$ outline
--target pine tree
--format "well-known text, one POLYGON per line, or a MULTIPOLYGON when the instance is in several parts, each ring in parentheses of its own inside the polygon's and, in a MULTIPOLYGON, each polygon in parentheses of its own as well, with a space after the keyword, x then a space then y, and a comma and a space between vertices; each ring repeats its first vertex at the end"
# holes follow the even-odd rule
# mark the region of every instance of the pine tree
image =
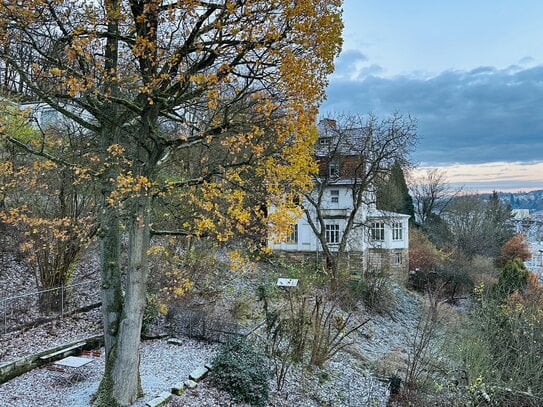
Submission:
POLYGON ((377 187, 377 207, 381 210, 391 211, 412 216, 410 217, 410 223, 414 222, 414 209, 412 197, 410 195, 405 179, 404 173, 400 163, 396 162, 392 167, 388 175, 377 187))

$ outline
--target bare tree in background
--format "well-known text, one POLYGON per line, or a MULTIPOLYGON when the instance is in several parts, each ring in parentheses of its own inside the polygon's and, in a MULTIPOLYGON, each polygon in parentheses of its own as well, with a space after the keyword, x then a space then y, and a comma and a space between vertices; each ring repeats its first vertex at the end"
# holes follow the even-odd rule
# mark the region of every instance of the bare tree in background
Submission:
POLYGON ((451 187, 447 180, 445 171, 441 169, 433 168, 427 170, 423 176, 415 179, 411 182, 410 191, 413 198, 417 221, 422 225, 428 222, 432 215, 440 216, 452 199, 457 196, 461 189, 456 190, 451 187))

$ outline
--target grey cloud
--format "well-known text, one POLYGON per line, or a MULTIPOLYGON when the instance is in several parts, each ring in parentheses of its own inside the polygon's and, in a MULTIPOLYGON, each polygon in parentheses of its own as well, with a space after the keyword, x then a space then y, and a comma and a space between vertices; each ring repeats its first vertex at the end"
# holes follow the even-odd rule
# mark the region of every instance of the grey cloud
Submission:
POLYGON ((481 67, 468 71, 447 71, 429 78, 409 75, 385 78, 370 73, 362 79, 354 80, 346 76, 333 77, 327 92, 328 99, 322 108, 322 112, 387 114, 396 111, 415 116, 418 120, 421 140, 414 159, 430 163, 450 163, 454 162, 475 163, 491 161, 520 161, 539 160, 543 158, 543 65, 525 69, 518 66, 512 66, 507 68, 481 67))
POLYGON ((533 65, 536 61, 533 57, 527 56, 519 60, 519 64, 524 66, 529 65, 533 65))
POLYGON ((368 60, 367 56, 358 50, 347 50, 342 52, 336 62, 333 77, 338 80, 346 79, 349 80, 359 80, 371 75, 376 75, 382 73, 384 69, 380 66, 375 64, 367 64, 368 60))

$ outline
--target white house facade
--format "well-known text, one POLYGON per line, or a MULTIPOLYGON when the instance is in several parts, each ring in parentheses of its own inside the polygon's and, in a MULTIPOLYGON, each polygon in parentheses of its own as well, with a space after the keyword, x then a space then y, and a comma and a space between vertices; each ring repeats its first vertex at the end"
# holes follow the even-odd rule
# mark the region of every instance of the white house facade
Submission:
MULTIPOLYGON (((350 234, 347 244, 347 253, 360 255, 371 265, 376 268, 386 265, 395 268, 406 269, 408 264, 409 216, 402 214, 377 210, 373 204, 361 208, 356 215, 355 225, 350 234)), ((352 208, 352 200, 349 186, 339 183, 325 189, 326 200, 323 207, 326 240, 329 246, 333 250, 337 249, 346 227, 347 218, 352 208)), ((285 242, 270 243, 273 250, 277 251, 307 253, 318 253, 323 251, 322 245, 309 223, 307 216, 304 214, 293 227, 293 232, 285 242)))

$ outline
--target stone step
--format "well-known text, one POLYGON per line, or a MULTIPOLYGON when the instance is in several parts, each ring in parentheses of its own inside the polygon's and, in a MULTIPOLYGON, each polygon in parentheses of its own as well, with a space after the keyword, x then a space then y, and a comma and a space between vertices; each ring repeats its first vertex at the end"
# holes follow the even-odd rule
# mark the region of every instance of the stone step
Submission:
POLYGON ((174 384, 171 389, 171 393, 175 395, 182 395, 184 392, 185 386, 184 382, 180 382, 175 384, 174 384))
POLYGON ((203 367, 199 367, 191 372, 189 375, 189 379, 194 380, 192 381, 198 382, 202 380, 202 379, 206 377, 209 371, 207 368, 203 367))
POLYGON ((169 344, 173 344, 174 345, 180 346, 184 345, 184 341, 180 340, 182 339, 175 338, 171 338, 167 340, 168 345, 169 344))
POLYGON ((189 379, 184 382, 184 386, 189 389, 195 389, 197 387, 197 383, 192 380, 189 379))
POLYGON ((146 403, 146 407, 158 407, 162 406, 168 402, 172 397, 172 393, 166 391, 161 393, 155 398, 146 403))

